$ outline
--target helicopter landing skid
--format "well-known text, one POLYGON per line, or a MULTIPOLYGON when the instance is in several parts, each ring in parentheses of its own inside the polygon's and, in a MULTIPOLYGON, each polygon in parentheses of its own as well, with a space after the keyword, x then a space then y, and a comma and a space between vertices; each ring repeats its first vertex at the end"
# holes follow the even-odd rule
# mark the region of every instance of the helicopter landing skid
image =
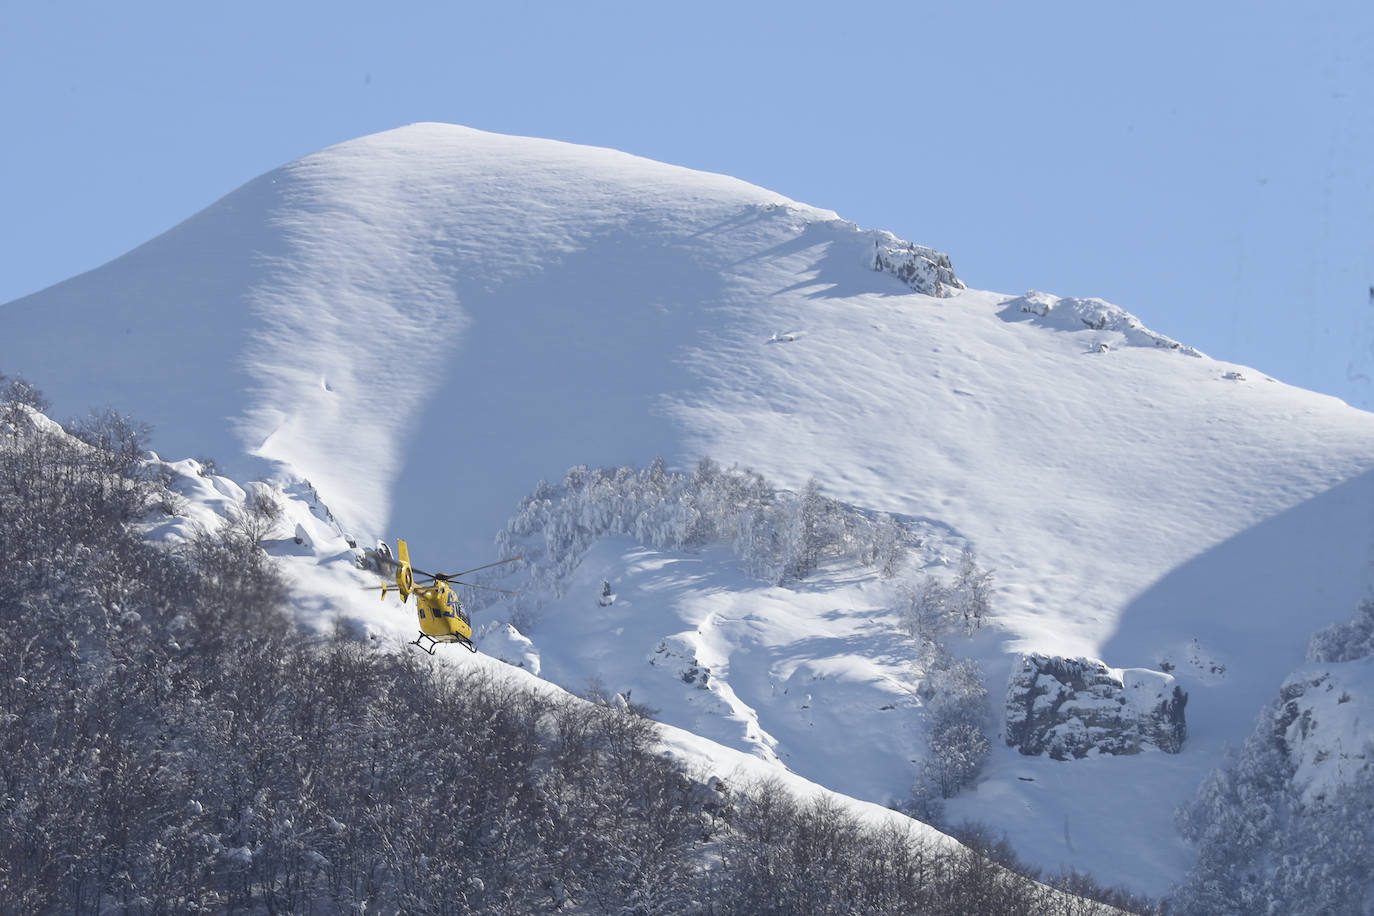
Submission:
POLYGON ((432 656, 435 654, 435 647, 442 643, 458 643, 466 648, 474 654, 478 651, 471 641, 455 635, 448 639, 436 639, 425 633, 420 633, 417 639, 407 644, 417 646, 432 656), (421 641, 427 639, 427 644, 421 641))

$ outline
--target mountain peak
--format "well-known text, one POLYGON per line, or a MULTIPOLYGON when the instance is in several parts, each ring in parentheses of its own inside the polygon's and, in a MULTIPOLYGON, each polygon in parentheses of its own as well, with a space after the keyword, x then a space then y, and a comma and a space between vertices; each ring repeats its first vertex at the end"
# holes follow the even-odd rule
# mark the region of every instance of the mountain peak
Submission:
MULTIPOLYGON (((494 326, 482 314, 543 347, 576 340, 563 326, 575 320, 623 329, 668 310, 681 320, 665 323, 651 364, 670 367, 701 328, 703 315, 741 294, 730 273, 774 262, 816 260, 827 280, 846 289, 885 288, 875 269, 891 272, 911 288, 940 295, 961 287, 945 255, 880 232, 863 232, 838 217, 734 178, 651 161, 615 150, 499 134, 448 124, 417 123, 338 144, 267 173, 138 249, 102 267, 4 307, 0 358, 20 370, 24 353, 64 351, 73 359, 41 380, 60 409, 81 410, 93 395, 147 416, 172 451, 214 451, 226 468, 251 477, 262 472, 242 463, 263 458, 335 486, 335 507, 361 530, 381 531, 390 515, 390 492, 405 462, 394 445, 422 416, 455 363, 474 358, 464 351, 494 326), (193 365, 170 386, 149 366, 173 366, 188 358, 193 365), (366 416, 371 433, 359 437, 353 412, 366 416)), ((471 382, 456 399, 464 404, 509 366, 504 362, 471 382)), ((650 448, 672 451, 676 436, 650 448)), ((651 407, 641 398, 636 416, 651 407)))

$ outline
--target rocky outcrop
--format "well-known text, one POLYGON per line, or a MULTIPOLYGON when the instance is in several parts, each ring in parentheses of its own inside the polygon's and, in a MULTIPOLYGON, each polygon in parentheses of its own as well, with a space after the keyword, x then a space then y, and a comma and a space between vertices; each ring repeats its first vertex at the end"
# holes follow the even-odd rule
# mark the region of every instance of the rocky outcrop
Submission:
POLYGON ((902 240, 886 232, 875 232, 873 270, 890 273, 916 292, 935 297, 945 297, 966 286, 955 276, 950 257, 942 252, 902 240))
POLYGON ((1292 783, 1306 804, 1322 802, 1374 766, 1374 744, 1368 724, 1374 705, 1374 655, 1353 661, 1304 666, 1288 677, 1282 685, 1274 721, 1274 739, 1292 767, 1292 783))
POLYGON ((1115 345, 1149 347, 1173 350, 1192 356, 1201 356, 1200 351, 1151 330, 1143 325, 1138 318, 1121 308, 1097 298, 1058 297, 1038 291, 1030 291, 1022 296, 1009 300, 999 315, 1007 321, 1028 320, 1043 326, 1065 331, 1081 331, 1086 330, 1112 332, 1119 336, 1115 345))
POLYGON ((1036 654, 1022 656, 1009 679, 1006 698, 1006 742, 1026 755, 1047 754, 1055 759, 1083 758, 1091 754, 1132 755, 1150 747, 1175 754, 1181 749, 1186 733, 1184 711, 1188 697, 1171 675, 1147 669, 1111 669, 1099 660, 1084 658, 1070 659, 1036 654))

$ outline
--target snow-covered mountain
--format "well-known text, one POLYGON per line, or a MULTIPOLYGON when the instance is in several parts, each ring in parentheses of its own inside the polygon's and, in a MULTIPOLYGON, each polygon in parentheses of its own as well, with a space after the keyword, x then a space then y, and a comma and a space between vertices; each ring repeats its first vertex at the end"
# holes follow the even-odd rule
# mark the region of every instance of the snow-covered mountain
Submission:
MULTIPOLYGON (((62 415, 105 403, 153 423, 163 455, 209 456, 237 479, 267 478, 309 503, 308 479, 323 504, 313 548, 295 557, 310 616, 346 615, 405 630, 410 622, 355 592, 358 572, 336 558, 343 538, 405 537, 428 566, 479 566, 523 496, 575 465, 647 465, 656 455, 687 471, 702 457, 753 469, 794 491, 814 477, 826 496, 868 513, 891 513, 926 537, 908 572, 954 562, 965 545, 996 573, 993 620, 960 650, 981 660, 996 708, 1022 652, 1099 659, 1111 668, 1165 671, 1189 694, 1183 751, 1059 761, 1021 755, 998 739, 982 781, 949 804, 950 815, 992 822, 1035 864, 1086 868, 1104 881, 1159 894, 1189 865, 1171 816, 1301 663, 1310 633, 1347 617, 1368 589, 1374 517, 1374 416, 1197 352, 1100 300, 966 290, 945 256, 742 182, 602 150, 424 123, 345 143, 269 172, 125 257, 0 309, 0 368, 36 381, 62 415)), ((751 577, 725 548, 677 553, 625 538, 601 540, 520 633, 500 604, 485 610, 486 647, 574 690, 592 678, 659 709, 663 720, 871 803, 901 800, 923 749, 911 644, 897 624, 898 584, 859 564, 826 567, 802 583, 775 586, 751 577), (603 579, 617 590, 613 604, 596 601, 603 579)))

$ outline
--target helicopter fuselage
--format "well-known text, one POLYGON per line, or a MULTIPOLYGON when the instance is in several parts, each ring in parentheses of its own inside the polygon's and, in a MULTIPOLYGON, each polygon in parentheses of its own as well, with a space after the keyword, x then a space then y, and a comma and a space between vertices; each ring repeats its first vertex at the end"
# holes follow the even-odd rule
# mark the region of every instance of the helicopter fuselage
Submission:
MULTIPOLYGON (((406 540, 397 540, 397 557, 394 563, 395 583, 403 604, 413 593, 416 598, 416 610, 421 632, 414 644, 432 654, 436 644, 458 642, 473 652, 478 651, 472 641, 473 632, 467 611, 453 588, 453 584, 507 594, 516 593, 484 585, 462 581, 457 577, 518 561, 520 557, 509 558, 457 573, 429 573, 412 567, 406 540)), ((391 586, 385 585, 381 587, 383 601, 391 586)))
POLYGON ((417 616, 421 631, 439 641, 457 641, 470 642, 472 635, 471 623, 465 608, 452 588, 442 581, 432 586, 414 589, 417 616))

